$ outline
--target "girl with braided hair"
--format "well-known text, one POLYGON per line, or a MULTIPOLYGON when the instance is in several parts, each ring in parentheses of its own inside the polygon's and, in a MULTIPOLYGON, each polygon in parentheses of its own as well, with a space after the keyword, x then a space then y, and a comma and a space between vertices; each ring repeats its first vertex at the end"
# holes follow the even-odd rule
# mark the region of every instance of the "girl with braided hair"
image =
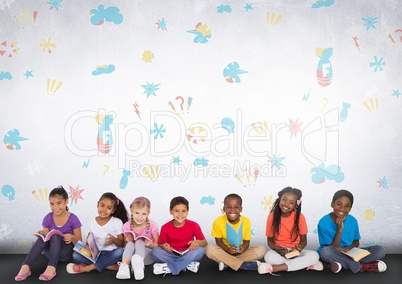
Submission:
POLYGON ((142 280, 144 277, 144 273, 145 265, 151 265, 154 261, 152 254, 152 249, 158 246, 159 230, 157 223, 149 218, 151 206, 150 200, 142 195, 134 199, 130 206, 131 218, 123 225, 123 229, 125 237, 125 246, 122 258, 118 272, 115 277, 118 279, 130 279, 131 275, 129 266, 131 262, 132 271, 136 280, 142 280))
POLYGON ((302 196, 302 191, 296 188, 290 187, 286 187, 278 192, 278 197, 275 201, 267 218, 266 227, 266 232, 268 247, 270 248, 264 256, 265 263, 259 264, 258 271, 260 274, 271 273, 281 271, 292 271, 304 269, 323 271, 323 265, 319 260, 319 256, 316 251, 304 249, 307 244, 307 234, 308 230, 306 220, 304 216, 301 212, 302 204, 301 200, 302 196), (292 258, 287 258, 286 254, 293 251, 298 255, 292 258))

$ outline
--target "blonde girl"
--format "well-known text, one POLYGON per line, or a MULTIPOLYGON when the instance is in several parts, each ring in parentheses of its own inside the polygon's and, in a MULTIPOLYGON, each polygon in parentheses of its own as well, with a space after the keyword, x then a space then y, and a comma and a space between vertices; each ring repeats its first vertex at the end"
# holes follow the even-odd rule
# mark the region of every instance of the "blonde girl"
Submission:
POLYGON ((152 254, 152 249, 158 246, 159 230, 157 223, 149 218, 151 204, 148 198, 141 196, 134 199, 130 206, 131 218, 123 225, 123 229, 125 237, 125 246, 118 273, 116 275, 116 279, 128 279, 132 276, 129 268, 130 262, 133 272, 135 280, 140 280, 144 278, 144 273, 145 265, 151 265, 154 261, 152 254))

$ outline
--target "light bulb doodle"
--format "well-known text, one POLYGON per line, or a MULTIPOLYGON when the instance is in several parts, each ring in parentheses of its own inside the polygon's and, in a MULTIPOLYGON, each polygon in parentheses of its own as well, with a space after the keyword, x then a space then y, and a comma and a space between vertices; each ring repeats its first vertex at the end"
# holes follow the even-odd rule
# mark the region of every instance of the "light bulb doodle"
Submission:
POLYGON ((228 134, 233 134, 234 132, 235 125, 234 121, 230 118, 227 117, 222 119, 221 124, 222 128, 228 131, 230 133, 228 134))
POLYGON ((123 170, 123 175, 120 180, 120 184, 119 185, 121 189, 127 188, 126 187, 128 183, 128 176, 131 175, 131 171, 124 169, 123 170))
POLYGON ((7 184, 2 187, 1 191, 3 195, 3 196, 7 197, 9 201, 11 201, 15 200, 15 189, 10 185, 7 184))

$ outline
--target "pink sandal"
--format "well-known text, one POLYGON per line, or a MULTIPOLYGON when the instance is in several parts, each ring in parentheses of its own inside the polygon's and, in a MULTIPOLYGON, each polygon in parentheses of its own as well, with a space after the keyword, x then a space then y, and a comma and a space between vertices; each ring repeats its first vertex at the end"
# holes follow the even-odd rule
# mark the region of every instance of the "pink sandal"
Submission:
POLYGON ((26 272, 28 273, 23 274, 19 274, 16 276, 15 277, 15 281, 22 281, 24 280, 31 275, 31 271, 26 272))
POLYGON ((40 274, 39 280, 45 281, 49 281, 53 279, 56 275, 56 271, 52 274, 54 275, 49 276, 44 274, 40 274))
POLYGON ((81 270, 81 266, 80 264, 70 263, 66 266, 66 269, 69 274, 77 274, 82 272, 81 270), (74 271, 74 266, 75 264, 78 268, 78 271, 74 271))

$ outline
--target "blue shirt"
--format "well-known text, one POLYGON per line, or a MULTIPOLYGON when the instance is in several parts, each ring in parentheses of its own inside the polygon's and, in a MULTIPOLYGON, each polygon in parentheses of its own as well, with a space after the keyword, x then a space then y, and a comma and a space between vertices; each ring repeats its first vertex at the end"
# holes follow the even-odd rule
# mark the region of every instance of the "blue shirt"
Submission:
MULTIPOLYGON (((336 234, 337 230, 337 224, 332 220, 330 213, 320 218, 318 225, 318 237, 320 246, 317 250, 319 253, 321 249, 326 246, 331 245, 336 234)), ((340 243, 339 247, 343 247, 350 246, 354 240, 360 240, 360 236, 358 223, 356 218, 351 215, 346 215, 344 222, 344 228, 341 235, 340 243)))

